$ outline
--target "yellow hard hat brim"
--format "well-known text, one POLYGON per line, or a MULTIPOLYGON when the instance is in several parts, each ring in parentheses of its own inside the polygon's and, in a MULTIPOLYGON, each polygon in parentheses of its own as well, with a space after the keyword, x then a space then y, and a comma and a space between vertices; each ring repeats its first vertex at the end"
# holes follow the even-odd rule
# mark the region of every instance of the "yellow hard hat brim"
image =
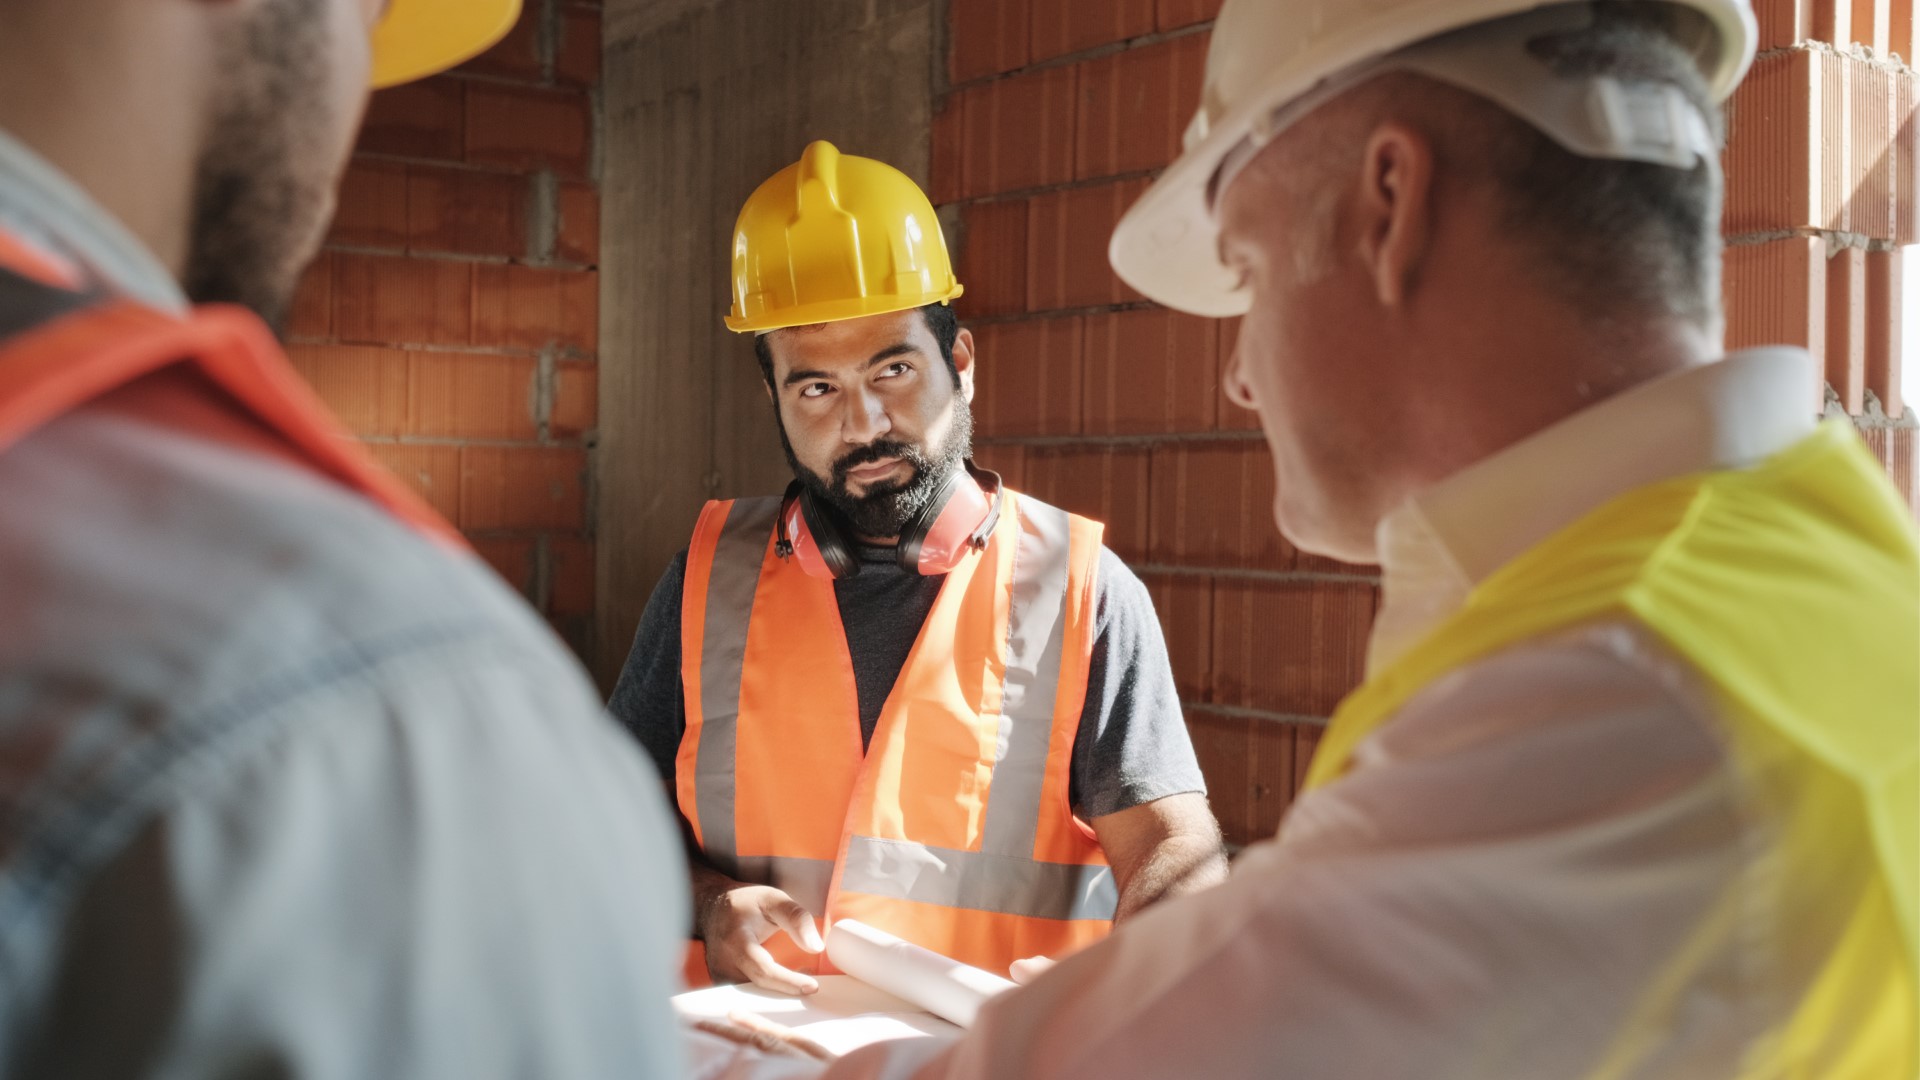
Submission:
POLYGON ((785 308, 757 319, 744 318, 731 314, 724 318, 725 325, 733 332, 763 334, 781 329, 844 321, 917 309, 936 303, 949 304, 964 293, 964 287, 956 283, 943 293, 904 297, 884 296, 864 297, 825 301, 809 305, 785 308))
POLYGON ((439 73, 478 55, 499 42, 512 28, 521 14, 522 0, 394 0, 372 37, 373 61, 372 88, 382 89, 439 73))

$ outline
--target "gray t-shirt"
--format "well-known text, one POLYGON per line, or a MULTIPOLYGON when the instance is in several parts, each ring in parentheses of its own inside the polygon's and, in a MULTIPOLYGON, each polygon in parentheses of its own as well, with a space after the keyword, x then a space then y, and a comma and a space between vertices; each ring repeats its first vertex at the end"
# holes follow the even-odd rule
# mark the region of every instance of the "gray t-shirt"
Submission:
MULTIPOLYGON (((1161 631, 1146 587, 1112 552, 1103 548, 1097 576, 1096 622, 1087 695, 1071 762, 1070 800, 1083 820, 1104 816, 1174 794, 1206 790, 1184 722, 1161 631)), ((862 573, 834 584, 856 680, 863 742, 870 739, 880 713, 945 578, 919 575, 897 567, 891 548, 861 548, 862 573)), ((671 787, 685 722, 681 661, 681 616, 686 554, 680 553, 661 578, 643 614, 634 645, 609 703, 610 712, 635 735, 671 787)))

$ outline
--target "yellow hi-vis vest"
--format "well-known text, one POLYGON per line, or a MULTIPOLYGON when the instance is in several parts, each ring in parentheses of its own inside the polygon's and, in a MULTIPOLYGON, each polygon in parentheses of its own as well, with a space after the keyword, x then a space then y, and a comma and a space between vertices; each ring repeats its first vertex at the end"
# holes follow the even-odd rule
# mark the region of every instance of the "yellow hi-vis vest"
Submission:
POLYGON ((1416 694, 1449 672, 1511 645, 1596 620, 1627 620, 1647 628, 1696 670, 1714 695, 1733 767, 1744 782, 1756 820, 1773 824, 1772 843, 1724 893, 1655 980, 1641 990, 1596 1077, 1627 1076, 1659 1049, 1684 1007, 1699 1007, 1701 996, 1741 990, 1703 986, 1702 965, 1737 933, 1753 934, 1754 911, 1767 913, 1750 950, 1768 984, 1797 987, 1789 1001, 1726 1001, 1770 1018, 1730 1076, 1900 1080, 1920 1074, 1920 724, 1920 538, 1907 508, 1849 425, 1835 421, 1753 469, 1708 473, 1648 486, 1621 496, 1508 563, 1475 589, 1463 609, 1341 705, 1310 766, 1308 790, 1338 779, 1356 746, 1416 694))

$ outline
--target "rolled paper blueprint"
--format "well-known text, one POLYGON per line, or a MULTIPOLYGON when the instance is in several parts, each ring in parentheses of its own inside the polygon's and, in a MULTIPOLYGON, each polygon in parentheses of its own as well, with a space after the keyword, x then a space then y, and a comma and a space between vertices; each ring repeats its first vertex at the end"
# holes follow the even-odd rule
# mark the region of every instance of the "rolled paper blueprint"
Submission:
POLYGON ((980 1008, 993 996, 1015 987, 1012 982, 988 972, 959 962, 852 919, 836 921, 826 937, 826 953, 831 962, 842 971, 964 1028, 971 1026, 980 1008))

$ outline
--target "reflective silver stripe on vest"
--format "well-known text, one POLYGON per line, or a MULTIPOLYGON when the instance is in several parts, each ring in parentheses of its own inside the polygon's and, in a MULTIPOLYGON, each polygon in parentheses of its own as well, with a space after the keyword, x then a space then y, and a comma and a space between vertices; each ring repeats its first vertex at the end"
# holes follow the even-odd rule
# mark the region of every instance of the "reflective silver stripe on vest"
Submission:
POLYGON ((998 736, 998 756, 991 778, 981 844, 983 853, 1032 858, 1054 724, 1066 625, 1065 601, 1069 578, 1069 517, 1064 511, 1024 497, 1017 501, 1020 530, 1013 565, 1006 669, 998 736))
POLYGON ((736 732, 749 623, 762 563, 781 500, 763 498, 733 501, 713 555, 706 599, 700 670, 701 728, 695 775, 695 794, 703 852, 720 863, 731 862, 735 853, 735 794, 736 732))
POLYGON ((1044 863, 1027 858, 951 850, 903 841, 854 836, 849 841, 841 882, 843 890, 955 908, 1050 919, 1112 919, 1117 905, 1117 889, 1109 866, 1044 863))
POLYGON ((782 890, 817 917, 825 916, 834 867, 833 861, 788 857, 762 856, 745 856, 727 860, 713 859, 715 867, 734 879, 745 883, 771 885, 782 890))

